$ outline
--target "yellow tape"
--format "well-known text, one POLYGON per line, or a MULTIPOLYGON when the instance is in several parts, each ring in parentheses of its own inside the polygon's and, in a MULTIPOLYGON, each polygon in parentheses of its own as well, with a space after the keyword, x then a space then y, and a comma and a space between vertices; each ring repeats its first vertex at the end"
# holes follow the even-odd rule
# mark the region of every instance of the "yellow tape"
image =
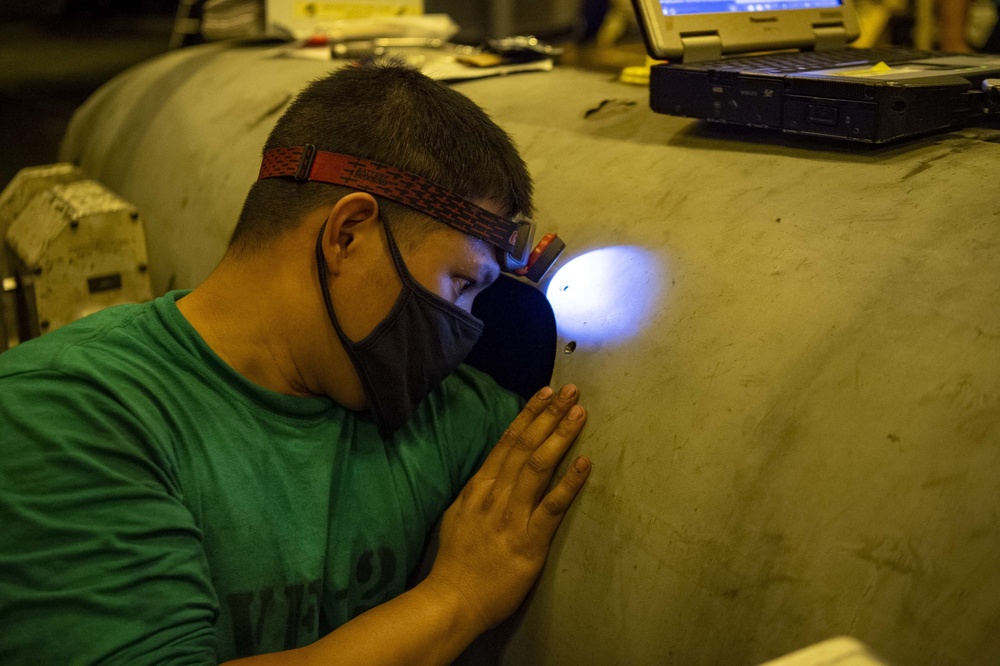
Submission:
POLYGON ((884 62, 879 62, 870 68, 854 70, 836 71, 829 71, 825 73, 838 76, 867 78, 888 77, 916 72, 923 71, 922 67, 904 65, 892 67, 884 62))

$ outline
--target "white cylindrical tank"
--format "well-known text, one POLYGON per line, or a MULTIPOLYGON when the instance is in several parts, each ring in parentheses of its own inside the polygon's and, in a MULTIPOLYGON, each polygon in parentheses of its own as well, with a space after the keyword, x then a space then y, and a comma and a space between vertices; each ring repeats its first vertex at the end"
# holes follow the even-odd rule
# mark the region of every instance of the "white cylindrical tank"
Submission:
MULTIPOLYGON (((559 70, 458 84, 514 136, 536 179, 540 229, 557 231, 570 245, 545 288, 557 315, 560 334, 554 381, 579 384, 591 419, 576 448, 594 460, 592 477, 556 540, 550 561, 502 653, 505 664, 754 664, 841 633, 857 637, 894 664, 1000 664, 1000 210, 1000 130, 970 129, 881 149, 806 143, 652 114, 644 90, 614 83, 604 74, 559 70)), ((332 64, 275 57, 271 49, 215 45, 170 53, 119 76, 90 99, 75 117, 61 155, 136 204, 146 220, 154 291, 195 286, 220 259, 245 193, 255 177, 265 135, 295 93, 332 64)))

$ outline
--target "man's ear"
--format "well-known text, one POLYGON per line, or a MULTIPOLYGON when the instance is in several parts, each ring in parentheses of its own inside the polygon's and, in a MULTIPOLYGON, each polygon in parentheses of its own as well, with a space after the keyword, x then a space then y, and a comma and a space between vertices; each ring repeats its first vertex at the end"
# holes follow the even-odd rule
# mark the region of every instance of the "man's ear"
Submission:
POLYGON ((346 261, 357 253, 359 242, 370 237, 374 231, 377 235, 379 227, 379 210, 377 201, 368 193, 356 192, 345 196, 335 203, 327 217, 322 239, 323 251, 327 261, 327 270, 330 275, 340 275, 346 261))

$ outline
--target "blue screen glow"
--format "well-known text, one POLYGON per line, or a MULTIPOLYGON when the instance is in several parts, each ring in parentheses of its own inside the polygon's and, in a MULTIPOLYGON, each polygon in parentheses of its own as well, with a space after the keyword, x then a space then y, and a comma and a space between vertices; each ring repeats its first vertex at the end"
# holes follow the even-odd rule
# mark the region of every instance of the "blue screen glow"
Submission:
POLYGON ((706 14, 728 12, 763 12, 804 9, 827 8, 840 6, 842 0, 774 0, 757 2, 753 0, 661 0, 660 4, 663 12, 666 16, 697 14, 706 14))
POLYGON ((666 276, 658 256, 645 249, 632 246, 615 246, 587 252, 574 258, 557 271, 548 284, 546 294, 555 314, 557 327, 561 336, 580 345, 621 343, 638 334, 648 323, 654 307, 664 289, 666 276))

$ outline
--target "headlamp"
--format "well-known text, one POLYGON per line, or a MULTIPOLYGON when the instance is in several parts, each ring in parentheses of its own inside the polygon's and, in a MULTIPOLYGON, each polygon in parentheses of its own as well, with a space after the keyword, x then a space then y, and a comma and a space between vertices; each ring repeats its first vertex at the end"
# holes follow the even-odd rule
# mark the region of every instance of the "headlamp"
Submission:
POLYGON ((312 181, 338 185, 369 192, 407 206, 430 216, 458 230, 485 241, 496 248, 500 269, 538 283, 565 248, 565 244, 554 234, 547 234, 539 245, 532 248, 535 224, 521 215, 511 219, 499 216, 424 178, 384 164, 351 156, 317 150, 313 144, 302 146, 272 149, 265 152, 258 178, 291 177, 300 182, 312 181))

